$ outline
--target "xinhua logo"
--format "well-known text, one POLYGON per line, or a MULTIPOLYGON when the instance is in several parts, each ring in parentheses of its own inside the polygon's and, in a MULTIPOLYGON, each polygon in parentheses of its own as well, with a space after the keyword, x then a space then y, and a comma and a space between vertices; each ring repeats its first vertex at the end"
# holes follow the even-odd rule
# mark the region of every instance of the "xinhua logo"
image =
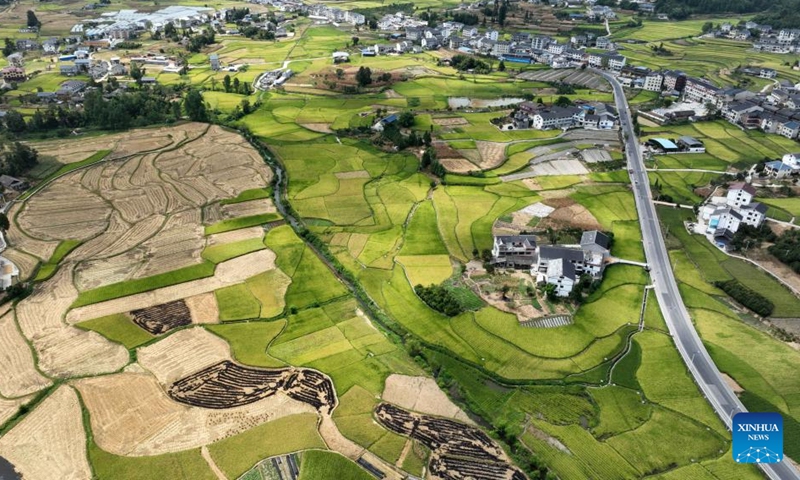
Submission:
POLYGON ((732 432, 733 442, 733 458, 738 463, 776 463, 781 461, 783 457, 783 420, 781 415, 777 413, 738 413, 733 418, 732 432))

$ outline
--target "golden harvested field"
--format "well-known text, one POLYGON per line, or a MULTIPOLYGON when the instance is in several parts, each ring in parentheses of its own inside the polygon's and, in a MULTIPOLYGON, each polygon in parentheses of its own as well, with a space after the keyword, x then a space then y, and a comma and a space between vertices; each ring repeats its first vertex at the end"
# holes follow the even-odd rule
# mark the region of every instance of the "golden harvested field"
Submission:
POLYGON ((265 198, 250 201, 226 205, 222 206, 221 209, 222 218, 224 219, 248 216, 269 213, 274 213, 277 211, 271 199, 265 198))
POLYGON ((219 323, 219 312, 216 297, 213 293, 209 292, 186 298, 185 301, 190 311, 192 322, 198 324, 219 323))
POLYGON ((481 157, 481 161, 479 167, 484 170, 495 168, 502 164, 506 158, 505 153, 506 144, 504 143, 484 141, 476 141, 476 146, 481 157))
POLYGON ((264 235, 264 230, 259 226, 252 227, 241 229, 210 235, 207 237, 208 245, 213 245, 231 243, 239 241, 257 238, 262 238, 264 235))
MULTIPOLYGON (((116 159, 73 172, 51 183, 13 213, 22 231, 9 239, 11 244, 42 259, 48 258, 58 241, 69 239, 86 241, 68 256, 77 263, 75 283, 81 291, 127 280, 151 276, 200 263, 202 250, 206 245, 202 224, 202 209, 210 205, 218 206, 220 200, 237 197, 244 190, 267 187, 273 174, 255 151, 239 136, 220 128, 196 124, 186 124, 176 127, 138 131, 126 136, 113 136, 63 142, 58 151, 54 145, 45 144, 58 159, 63 151, 65 164, 74 159, 69 155, 77 151, 84 156, 88 144, 95 149, 113 149, 110 158, 116 159)), ((275 208, 269 199, 263 199, 221 207, 223 218, 273 212, 275 208)))
POLYGON ((474 164, 467 160, 463 158, 446 158, 438 160, 449 172, 458 173, 468 173, 472 171, 477 171, 478 167, 474 164))
POLYGON ((0 424, 4 423, 16 413, 20 406, 30 400, 30 397, 23 397, 12 400, 5 399, 0 397, 0 424))
POLYGON ((217 265, 214 276, 175 285, 77 308, 70 311, 66 317, 67 323, 72 324, 117 313, 121 313, 136 309, 145 308, 213 291, 228 286, 243 282, 248 278, 269 270, 275 269, 275 254, 270 250, 260 250, 221 263, 217 265))
POLYGON ((179 379, 224 360, 231 360, 230 348, 226 341, 200 327, 196 327, 179 331, 156 343, 146 347, 138 348, 137 355, 140 365, 154 375, 162 385, 167 386, 179 379))
POLYGON ((40 155, 51 156, 57 158, 59 162, 66 164, 82 161, 101 150, 112 150, 111 158, 119 158, 137 153, 169 147, 196 136, 205 130, 206 124, 187 123, 178 126, 142 129, 115 134, 94 136, 70 141, 61 139, 36 142, 28 142, 31 146, 37 149, 40 155))
POLYGON ((16 310, 18 323, 25 337, 32 341, 38 355, 39 368, 51 375, 63 377, 78 375, 89 375, 113 372, 125 366, 129 360, 128 353, 122 345, 111 342, 97 333, 82 330, 65 324, 62 319, 67 310, 77 297, 77 291, 72 282, 71 265, 63 265, 51 279, 37 285, 31 295, 18 303, 16 310))
POLYGON ((81 393, 90 415, 95 440, 102 449, 118 455, 139 456, 154 455, 196 448, 236 434, 260 424, 286 416, 301 413, 315 413, 314 407, 292 399, 281 392, 245 406, 223 410, 216 410, 191 407, 172 401, 152 375, 145 373, 121 373, 113 375, 79 380, 74 383, 81 393))
POLYGON ((3 373, 0 377, 0 395, 7 397, 19 397, 33 393, 48 386, 52 383, 40 374, 35 368, 33 355, 29 347, 18 330, 14 321, 13 312, 8 312, 0 318, 0 369, 3 373))
POLYGON ((83 426, 81 410, 77 395, 71 387, 61 386, 0 440, 0 455, 8 459, 25 478, 36 479, 65 479, 84 480, 92 477, 86 450, 86 433, 83 426))
POLYGON ((433 378, 392 374, 387 378, 382 398, 386 401, 407 409, 438 416, 452 418, 463 422, 473 424, 472 420, 443 393, 433 378))
POLYGON ((9 248, 3 251, 3 256, 15 264, 20 269, 20 279, 28 278, 34 271, 38 263, 38 259, 20 250, 13 248, 9 248))

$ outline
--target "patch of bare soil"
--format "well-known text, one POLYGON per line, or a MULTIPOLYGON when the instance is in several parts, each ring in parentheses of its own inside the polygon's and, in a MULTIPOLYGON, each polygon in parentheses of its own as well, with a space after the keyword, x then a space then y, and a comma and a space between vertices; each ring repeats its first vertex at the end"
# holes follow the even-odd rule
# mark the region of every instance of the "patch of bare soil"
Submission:
POLYGON ((731 377, 725 373, 721 373, 723 378, 727 384, 733 391, 737 395, 745 391, 732 377, 731 377))
POLYGON ((538 191, 542 190, 542 188, 536 179, 532 178, 527 178, 522 180, 522 183, 528 188, 533 191, 538 191))
POLYGON ((478 169, 474 164, 463 158, 440 158, 439 161, 446 170, 455 173, 468 173, 472 171, 477 171, 478 169))
POLYGON ((749 249, 746 256, 759 263, 763 267, 771 272, 793 287, 796 291, 800 291, 800 276, 785 264, 773 256, 764 248, 758 249, 749 249))
POLYGON ((192 322, 196 324, 202 324, 219 323, 219 312, 216 297, 213 292, 209 292, 186 298, 185 301, 190 311, 192 322))
POLYGON ((538 228, 545 228, 549 227, 558 228, 570 227, 579 228, 585 230, 599 230, 603 228, 588 209, 569 198, 550 198, 542 202, 557 209, 538 224, 538 228))
POLYGON ((331 128, 331 124, 327 123, 307 123, 303 124, 298 124, 307 129, 315 132, 324 133, 333 133, 331 128))
POLYGON ((468 423, 472 423, 468 416, 445 395, 439 388, 434 379, 426 377, 392 374, 386 379, 384 391, 382 396, 384 400, 410 410, 445 417, 453 418, 468 423))
POLYGON ((449 117, 447 118, 434 118, 433 121, 436 125, 443 126, 454 126, 470 124, 467 120, 462 117, 449 117))
POLYGON ((554 437, 549 435, 543 431, 531 425, 527 426, 527 431, 533 435, 534 437, 547 443, 551 446, 565 453, 570 454, 572 453, 564 444, 554 437))
POLYGON ((339 172, 335 173, 336 178, 341 179, 369 178, 370 178, 370 174, 365 170, 355 170, 357 171, 339 172))

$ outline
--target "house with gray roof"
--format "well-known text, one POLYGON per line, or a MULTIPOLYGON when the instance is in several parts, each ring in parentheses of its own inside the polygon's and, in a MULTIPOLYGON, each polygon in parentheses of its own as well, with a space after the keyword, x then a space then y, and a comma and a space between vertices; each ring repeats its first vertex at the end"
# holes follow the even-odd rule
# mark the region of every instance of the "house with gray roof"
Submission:
POLYGON ((513 235, 509 236, 495 236, 492 251, 492 264, 502 268, 514 268, 529 269, 536 264, 537 258, 537 248, 536 237, 533 235, 513 235))

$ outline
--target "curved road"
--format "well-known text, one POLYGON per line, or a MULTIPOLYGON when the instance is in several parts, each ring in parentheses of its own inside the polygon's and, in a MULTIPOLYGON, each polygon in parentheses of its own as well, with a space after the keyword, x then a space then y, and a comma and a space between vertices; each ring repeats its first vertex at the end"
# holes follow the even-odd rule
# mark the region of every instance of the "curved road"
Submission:
MULTIPOLYGON (((676 346, 698 385, 718 415, 730 430, 734 414, 747 411, 725 381, 700 340, 678 290, 653 204, 647 175, 638 142, 633 130, 629 106, 621 86, 614 76, 602 71, 593 70, 611 83, 622 126, 629 171, 642 233, 645 253, 650 269, 651 278, 660 307, 676 346)), ((770 479, 800 480, 800 473, 787 461, 778 464, 758 464, 770 479)))

